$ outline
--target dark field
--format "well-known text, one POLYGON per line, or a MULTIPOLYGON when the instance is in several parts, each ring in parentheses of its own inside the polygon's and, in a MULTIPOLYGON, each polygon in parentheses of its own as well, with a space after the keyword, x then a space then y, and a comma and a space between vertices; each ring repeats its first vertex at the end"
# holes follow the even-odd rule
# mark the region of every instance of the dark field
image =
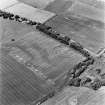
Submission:
POLYGON ((54 29, 60 33, 65 34, 68 36, 69 36, 74 40, 82 44, 83 46, 89 50, 93 51, 92 52, 96 53, 98 52, 100 48, 105 46, 105 42, 104 27, 103 23, 99 22, 100 21, 95 21, 91 22, 92 20, 88 18, 84 19, 86 18, 82 18, 85 20, 81 20, 83 19, 79 16, 79 19, 78 17, 74 15, 74 19, 73 17, 72 13, 69 15, 63 15, 57 16, 45 23, 48 25, 53 27, 54 29), (101 29, 99 28, 101 25, 101 29))
POLYGON ((22 2, 26 4, 27 4, 36 8, 40 8, 43 9, 49 4, 55 0, 42 0, 44 1, 40 0, 19 0, 17 1, 22 2))
POLYGON ((46 6, 45 10, 58 14, 62 14, 63 13, 69 8, 73 5, 75 0, 55 0, 55 1, 50 3, 50 4, 46 6))

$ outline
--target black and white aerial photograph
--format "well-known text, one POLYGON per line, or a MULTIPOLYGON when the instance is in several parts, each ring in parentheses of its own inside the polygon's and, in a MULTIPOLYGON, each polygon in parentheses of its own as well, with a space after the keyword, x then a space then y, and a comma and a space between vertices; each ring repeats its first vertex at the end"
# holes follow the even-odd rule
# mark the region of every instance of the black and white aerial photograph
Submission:
POLYGON ((0 105, 105 105, 105 0, 0 0, 0 105))

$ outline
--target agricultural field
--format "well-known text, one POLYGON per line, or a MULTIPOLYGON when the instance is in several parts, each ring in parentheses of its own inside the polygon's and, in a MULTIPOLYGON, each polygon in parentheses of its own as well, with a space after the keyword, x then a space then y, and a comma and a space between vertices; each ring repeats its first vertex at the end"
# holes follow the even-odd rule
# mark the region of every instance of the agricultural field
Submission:
POLYGON ((25 26, 24 24, 15 23, 12 21, 8 21, 1 20, 2 26, 2 54, 1 62, 2 64, 2 77, 3 85, 2 83, 3 88, 2 93, 4 98, 2 99, 2 103, 5 105, 13 104, 14 102, 26 104, 30 103, 40 98, 56 87, 58 87, 63 84, 61 83, 64 81, 64 77, 68 70, 68 69, 72 69, 74 65, 86 58, 79 54, 77 52, 54 40, 48 37, 44 34, 34 29, 29 26, 25 26))

